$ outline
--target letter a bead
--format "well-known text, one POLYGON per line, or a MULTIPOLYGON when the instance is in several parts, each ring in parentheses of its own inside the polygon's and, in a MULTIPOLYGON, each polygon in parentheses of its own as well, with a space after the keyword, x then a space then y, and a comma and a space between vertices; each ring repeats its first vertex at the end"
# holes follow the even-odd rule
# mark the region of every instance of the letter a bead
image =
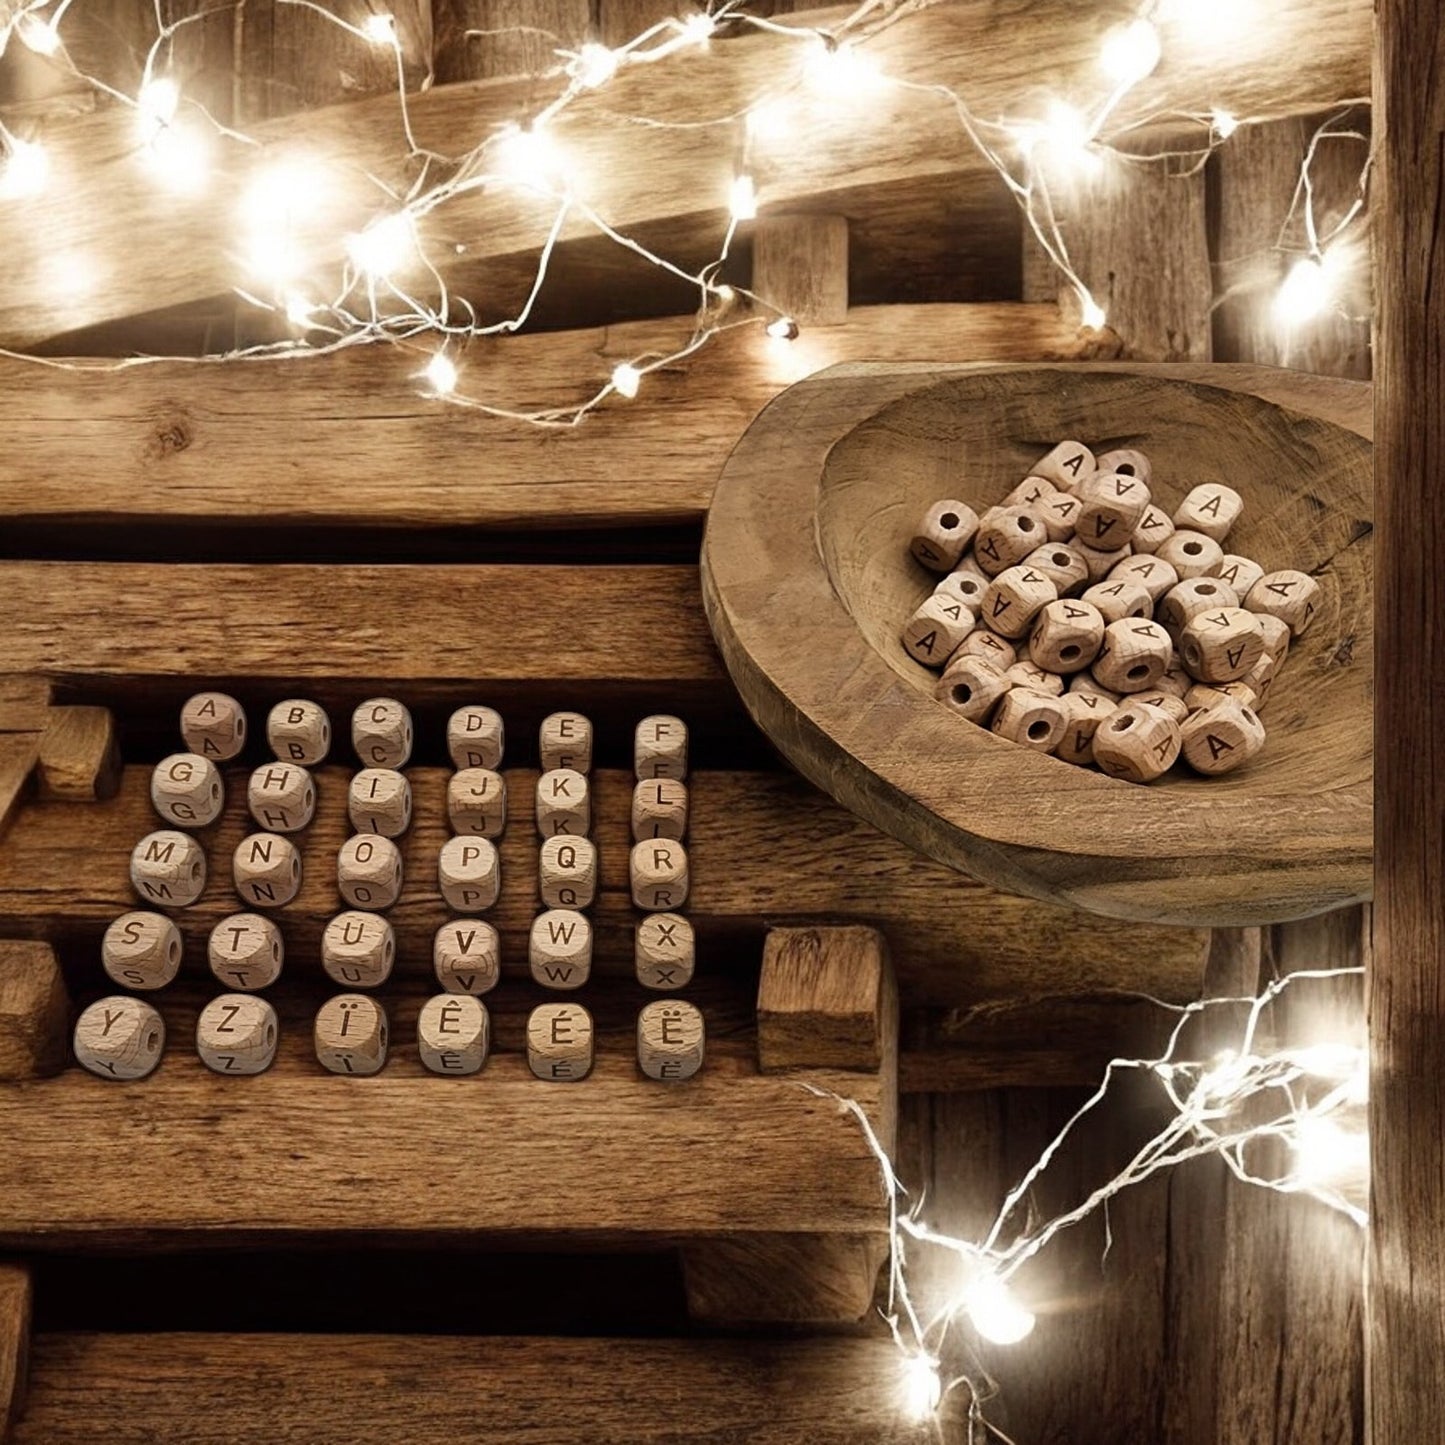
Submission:
POLYGON ((240 753, 246 740, 247 726, 244 710, 235 698, 221 692, 203 692, 190 698, 183 706, 180 719, 180 732, 188 750, 213 762, 228 761, 240 753))
POLYGON ((1096 730, 1093 740, 1094 761, 1108 776, 1136 783, 1149 782, 1165 773, 1178 758, 1181 746, 1180 726, 1163 710, 1132 701, 1110 714, 1096 730))
POLYGON ((941 500, 930 507, 921 520, 910 544, 911 554, 926 567, 935 572, 946 573, 956 567, 977 530, 979 519, 971 507, 954 500, 941 500))

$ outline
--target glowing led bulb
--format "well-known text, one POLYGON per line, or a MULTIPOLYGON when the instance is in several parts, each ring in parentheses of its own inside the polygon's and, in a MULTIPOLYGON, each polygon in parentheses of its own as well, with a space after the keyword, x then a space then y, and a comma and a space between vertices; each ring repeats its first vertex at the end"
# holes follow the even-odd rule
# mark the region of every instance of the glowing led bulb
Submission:
POLYGON ((313 315, 317 308, 298 294, 292 293, 286 297, 285 310, 288 321, 294 326, 301 328, 309 327, 313 315))
POLYGON ((0 199, 7 200, 27 199, 38 195, 45 189, 50 173, 49 157, 43 145, 13 138, 8 143, 8 153, 0 164, 0 199))
POLYGON ((442 397, 450 395, 455 391, 458 378, 457 367, 444 352, 438 351, 431 358, 424 370, 424 376, 435 395, 442 397))
POLYGON ((1228 110, 1217 108, 1212 111, 1211 118, 1211 127, 1213 131, 1221 140, 1230 138, 1238 128, 1239 122, 1228 110))
POLYGON ((1018 1343, 1033 1331, 1036 1316, 1020 1304, 1006 1283, 993 1273, 983 1273, 978 1276, 964 1294, 963 1307, 978 1334, 984 1339, 996 1344, 1007 1345, 1018 1343))
POLYGON ((625 398, 631 399, 637 396, 643 373, 631 363, 624 362, 618 364, 612 372, 611 383, 613 389, 625 398))
POLYGON ((180 99, 179 90, 174 81, 164 77, 147 80, 138 94, 136 104, 137 124, 142 140, 148 143, 174 119, 180 99))
POLYGON ((736 221, 745 221, 755 219, 758 212, 758 202, 754 183, 750 175, 740 175, 733 181, 730 194, 730 206, 732 218, 736 221))
POLYGON ((833 43, 820 39, 816 45, 810 47, 805 64, 805 78, 811 87, 826 97, 853 101, 859 93, 876 87, 883 78, 876 59, 849 42, 833 43))
POLYGON ((20 17, 16 27, 19 38, 31 51, 44 56, 54 55, 60 47, 60 38, 54 23, 42 20, 35 14, 27 12, 20 17))
POLYGON ((1085 294, 1081 299, 1081 324, 1085 329, 1096 330, 1102 330, 1106 323, 1106 312, 1091 295, 1085 294))
POLYGON ((397 42, 397 36, 394 16, 389 13, 377 13, 369 16, 361 26, 365 38, 374 45, 383 46, 394 46, 397 42))
POLYGON ((362 231, 346 238, 347 251, 353 263, 372 279, 385 279, 408 264, 415 255, 415 239, 411 216, 403 210, 373 222, 362 231))
POLYGON ((769 143, 785 140, 791 136, 795 127, 792 108, 782 99, 763 100, 747 112, 746 125, 749 139, 755 142, 769 143))
POLYGON ((157 179, 168 191, 184 194, 196 194, 203 190, 208 182, 210 149, 207 135, 197 124, 173 121, 161 126, 151 138, 146 148, 146 159, 157 179))
POLYGON ((1329 306, 1333 297, 1333 287, 1322 258, 1302 257, 1294 263, 1276 294, 1273 307, 1276 320, 1287 328, 1300 325, 1316 317, 1329 306))
POLYGON ((711 15, 699 12, 689 15, 683 22, 683 38, 687 41, 699 44, 706 43, 716 31, 716 22, 711 15))
POLYGON ((724 306, 730 305, 736 298, 736 293, 733 287, 725 283, 711 287, 712 293, 720 304, 724 306))
POLYGON ((495 166, 500 173, 515 181, 546 190, 563 180, 563 155, 549 134, 540 127, 521 128, 511 125, 498 137, 492 153, 495 166))
POLYGON ((583 45, 570 69, 577 82, 585 88, 596 88, 606 83, 616 73, 620 60, 619 54, 606 46, 595 43, 588 43, 583 45))
POLYGON ((942 1392, 936 1361, 925 1355, 907 1357, 903 1367, 902 1396, 903 1409, 908 1418, 919 1421, 928 1419, 938 1408, 942 1392))
POLYGON ((768 323, 766 330, 767 335, 777 340, 786 341, 794 341, 800 333, 798 325, 791 317, 781 316, 768 323))
POLYGON ((1160 60, 1160 43, 1158 34, 1152 23, 1141 17, 1126 25, 1114 29, 1105 37, 1100 53, 1100 65, 1120 85, 1132 85, 1142 80, 1154 70, 1160 60))

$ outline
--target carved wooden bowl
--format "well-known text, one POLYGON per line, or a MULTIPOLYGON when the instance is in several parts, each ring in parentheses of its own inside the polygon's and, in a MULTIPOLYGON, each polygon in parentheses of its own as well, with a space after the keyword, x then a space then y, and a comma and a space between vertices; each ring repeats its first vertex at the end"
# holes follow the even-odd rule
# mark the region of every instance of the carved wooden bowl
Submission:
POLYGON ((1116 916, 1195 925, 1242 925, 1295 918, 1370 896, 1372 751, 1371 484, 1368 386, 1249 366, 851 366, 830 369, 786 391, 755 420, 724 468, 709 517, 702 559, 705 606, 719 647, 751 713, 790 762, 835 799, 927 855, 1003 888, 1116 916), (1318 615, 1292 647, 1263 714, 1269 735, 1263 754, 1235 773, 1208 780, 1180 766, 1152 785, 1137 786, 1021 748, 959 718, 932 698, 937 675, 914 662, 900 645, 901 626, 935 582, 906 552, 913 524, 933 500, 953 495, 983 511, 1023 478, 1034 461, 1063 436, 1103 449, 1136 446, 1153 459, 1155 498, 1169 511, 1196 482, 1222 480, 1242 492, 1247 507, 1227 546, 1272 570, 1288 566, 1312 573, 1322 586, 1318 615))

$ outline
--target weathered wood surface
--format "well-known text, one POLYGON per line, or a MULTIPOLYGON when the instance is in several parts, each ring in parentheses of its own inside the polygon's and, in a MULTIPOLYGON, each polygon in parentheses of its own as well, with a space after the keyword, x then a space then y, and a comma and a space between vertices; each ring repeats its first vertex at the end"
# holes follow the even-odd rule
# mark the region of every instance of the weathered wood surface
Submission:
POLYGON ((50 709, 46 726, 39 739, 36 773, 38 795, 43 799, 85 801, 112 795, 118 783, 121 763, 113 715, 108 708, 89 706, 63 706, 50 709))
POLYGON ((1370 1382, 1366 1422, 1374 1445, 1406 1445, 1439 1433, 1439 1403, 1445 1396, 1445 1238, 1440 1181, 1445 1172, 1445 1075, 1440 1068, 1439 1043, 1445 1024, 1445 853, 1438 840, 1445 803, 1445 730, 1440 727, 1439 680, 1445 661, 1445 514, 1445 313, 1439 303, 1440 278, 1445 274, 1445 179, 1439 163, 1445 141, 1445 12, 1403 0, 1381 0, 1378 11, 1376 135, 1381 150, 1376 193, 1376 340, 1380 578, 1376 611, 1383 642, 1376 671, 1375 721, 1380 744, 1376 786, 1377 896, 1370 981, 1372 1194, 1367 1343, 1370 1382))
POLYGON ((69 1041, 69 996, 53 950, 43 942, 0 938, 0 1081, 15 1081, 57 1073, 67 1061, 69 1041))
POLYGON ((848 219, 841 214, 761 216, 753 226, 753 260, 752 289, 801 325, 839 325, 848 319, 848 219))
POLYGON ((25 1407, 31 1333, 32 1287, 30 1271, 25 1264, 0 1261, 0 1440, 8 1439, 7 1427, 13 1425, 25 1407))
POLYGON ((485 1445, 553 1445, 561 1437, 593 1445, 800 1445, 935 1445, 934 1425, 907 1421, 898 1408, 898 1362, 892 1343, 881 1339, 734 1340, 612 1339, 254 1334, 228 1337, 223 1349, 207 1334, 41 1334, 35 1340, 30 1401, 14 1445, 90 1445, 99 1437, 117 1445, 229 1445, 237 1439, 264 1439, 278 1445, 389 1445, 401 1435, 418 1445, 450 1445, 463 1439, 485 1445))

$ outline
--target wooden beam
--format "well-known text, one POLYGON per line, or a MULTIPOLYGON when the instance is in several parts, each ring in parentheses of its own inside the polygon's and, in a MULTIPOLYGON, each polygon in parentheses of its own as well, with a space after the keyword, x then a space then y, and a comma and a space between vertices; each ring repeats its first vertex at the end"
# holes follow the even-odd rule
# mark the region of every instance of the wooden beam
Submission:
POLYGON ((119 783, 121 762, 113 715, 109 708, 89 706, 66 706, 51 708, 47 725, 40 737, 36 772, 38 796, 43 799, 70 801, 89 801, 113 795, 119 783))
MULTIPOLYGON (((342 180, 309 239, 323 258, 336 255, 340 236, 365 224, 385 202, 368 175, 404 194, 411 179, 395 96, 379 97, 251 128, 261 147, 220 145, 209 196, 179 200, 161 193, 134 157, 133 117, 122 107, 42 130, 56 172, 87 180, 10 206, 6 273, 20 280, 0 303, 0 339, 23 347, 78 327, 228 291, 240 281, 231 226, 218 225, 214 195, 240 195, 256 165, 301 152, 334 167, 342 180), (49 285, 56 264, 74 267, 88 284, 49 285), (94 196, 105 196, 104 225, 98 227, 94 196)), ((735 163, 734 144, 719 141, 716 125, 687 125, 740 111, 757 98, 795 90, 807 51, 797 40, 746 28, 663 64, 629 68, 573 107, 553 127, 571 161, 577 193, 598 212, 622 228, 694 214, 716 213, 720 232, 735 163), (668 127, 638 127, 631 115, 666 116, 668 127)), ((1227 47, 1170 44, 1168 63, 1130 92, 1112 115, 1121 131, 1150 117, 1218 105, 1238 114, 1268 119, 1314 109, 1367 91, 1370 8, 1366 0, 1285 0, 1257 16, 1227 47)), ((1096 93, 1098 45, 1110 17, 1064 0, 1047 0, 997 26, 990 0, 960 0, 903 13, 868 37, 867 50, 893 79, 957 86, 980 116, 1013 113, 1026 92, 1096 93)), ((976 174, 985 164, 964 138, 947 99, 920 88, 885 90, 868 105, 806 106, 790 145, 758 158, 755 176, 766 208, 790 206, 856 185, 916 176, 976 174)), ((453 154, 502 123, 528 119, 556 91, 527 81, 495 80, 436 87, 412 99, 411 120, 419 147, 453 154)), ((442 261, 454 254, 451 240, 465 234, 470 258, 538 250, 554 212, 550 201, 504 186, 473 189, 432 216, 424 240, 442 261)), ((851 11, 847 6, 797 15, 800 27, 838 25, 851 11)), ((585 229, 579 216, 566 234, 585 229)))
POLYGON ((69 994, 51 946, 41 942, 0 939, 0 1083, 50 1076, 64 1067, 68 1056, 70 1012, 69 994))
POLYGON ((30 1270, 25 1264, 0 1261, 0 1442, 12 1439, 9 1431, 19 1419, 25 1407, 27 1397, 33 1291, 30 1270))
POLYGON ((1376 255, 1376 618, 1380 645, 1376 662, 1375 887, 1373 954, 1368 1003, 1373 1051, 1370 1105, 1372 1208, 1367 1316, 1368 1390, 1367 1423, 1373 1445, 1411 1445, 1438 1432, 1445 1381, 1445 1219, 1439 1186, 1445 1174, 1445 1077, 1439 1063, 1439 1040, 1445 1030, 1445 858, 1437 833, 1445 802, 1445 730, 1440 727, 1436 680, 1445 668, 1445 362, 1445 312, 1438 302, 1445 268, 1445 178, 1439 162, 1445 142, 1445 11, 1406 0, 1379 0, 1376 56, 1379 156, 1375 197, 1376 255))
POLYGON ((848 220, 841 214, 787 215, 760 217, 753 229, 753 291, 801 325, 841 325, 848 317, 848 220))

